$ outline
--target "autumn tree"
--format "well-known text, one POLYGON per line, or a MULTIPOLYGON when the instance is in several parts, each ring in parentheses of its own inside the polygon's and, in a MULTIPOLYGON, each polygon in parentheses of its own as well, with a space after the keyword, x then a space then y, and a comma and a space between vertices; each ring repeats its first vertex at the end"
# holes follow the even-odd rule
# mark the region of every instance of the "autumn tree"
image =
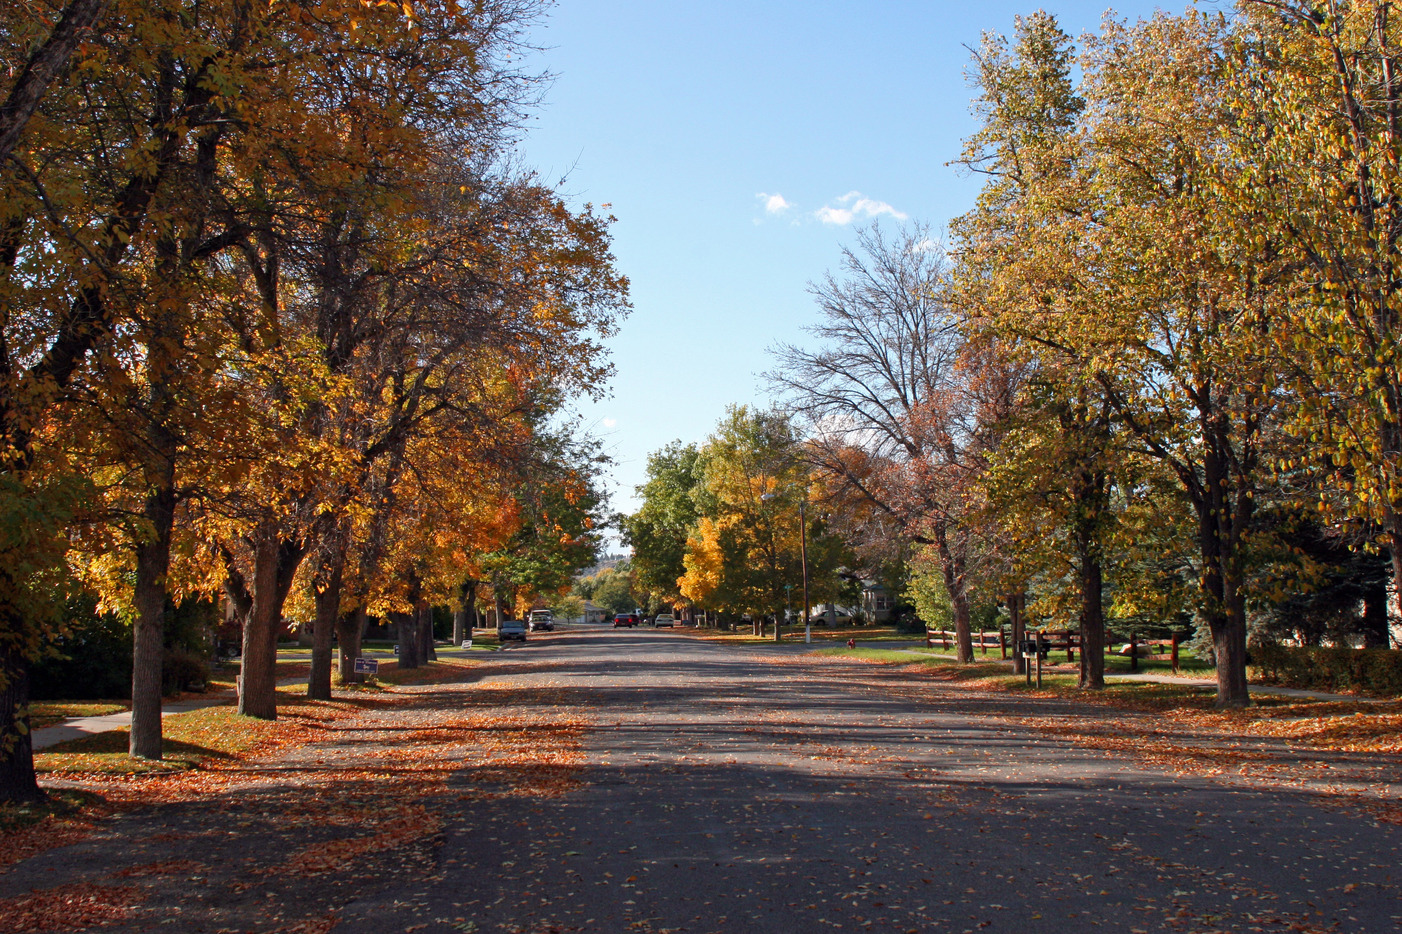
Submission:
POLYGON ((1236 250, 1253 258, 1249 276, 1287 284, 1290 296, 1277 310, 1281 325, 1271 331, 1279 381, 1295 391, 1288 424, 1302 444, 1285 465, 1288 470, 1315 464, 1327 474, 1316 505, 1336 520, 1349 516, 1376 527, 1391 556, 1394 580, 1402 579, 1402 384, 1402 307, 1396 285, 1402 253, 1398 114, 1402 104, 1398 51, 1402 28, 1390 5, 1372 0, 1311 4, 1246 0, 1231 44, 1222 51, 1226 106, 1239 131, 1225 139, 1241 168, 1239 177, 1226 179, 1214 192, 1224 210, 1241 219, 1231 241, 1236 250))
POLYGON ((685 602, 677 582, 685 575, 684 559, 688 538, 696 526, 700 516, 697 494, 704 480, 702 455, 696 445, 683 445, 678 441, 648 456, 647 482, 636 489, 643 502, 638 511, 623 519, 624 541, 632 550, 632 567, 640 588, 656 599, 675 606, 685 602))
POLYGON ((997 368, 971 368, 960 318, 944 299, 946 267, 943 252, 924 227, 913 226, 890 237, 875 225, 859 234, 858 249, 845 251, 842 277, 831 275, 811 290, 820 308, 821 322, 809 329, 816 346, 784 345, 775 350, 780 366, 770 377, 811 436, 802 454, 836 494, 858 497, 886 516, 905 539, 934 547, 953 606, 960 661, 972 661, 969 592, 987 554, 987 539, 975 520, 982 502, 978 478, 993 440, 994 413, 1008 399, 1008 384, 997 368))
POLYGON ((1040 12, 1016 20, 1015 41, 988 33, 973 60, 970 77, 979 94, 973 106, 984 124, 966 143, 959 164, 988 178, 974 210, 953 222, 958 260, 953 292, 973 344, 985 358, 1015 358, 1024 370, 1015 405, 1007 407, 1004 436, 987 479, 989 520, 1001 527, 1006 541, 1000 560, 1017 639, 1028 581, 1072 578, 1081 640, 1081 687, 1097 689, 1104 685, 1106 539, 1109 533, 1113 411, 1103 390, 1072 355, 1021 327, 1053 295, 1075 290, 1078 277, 1066 239, 1092 220, 1086 197, 1088 183, 1073 132, 1086 105, 1073 82, 1074 48, 1051 15, 1040 12))
MULTIPOLYGON (((1276 403, 1274 361, 1265 353, 1280 292, 1254 272, 1258 248, 1235 235, 1237 219, 1221 211, 1216 192, 1243 179, 1239 162, 1224 156, 1233 124, 1226 107, 1223 57, 1225 25, 1191 13, 1127 25, 1111 23, 1086 41, 1079 92, 1087 104, 1051 150, 1050 170, 1027 175, 997 209, 1001 218, 963 230, 967 253, 979 257, 990 281, 1013 290, 997 318, 1003 339, 1053 351, 1062 362, 1065 400, 1108 405, 1128 451, 1158 460, 1178 481, 1180 494, 1196 517, 1199 582, 1197 607, 1217 646, 1219 703, 1228 707, 1246 703, 1246 547, 1263 481, 1262 448, 1276 403)), ((998 157, 1006 162, 1038 151, 1024 148, 998 157)))
POLYGON ((817 599, 831 595, 833 573, 840 559, 840 545, 812 522, 812 515, 800 510, 800 502, 811 496, 807 472, 798 454, 801 444, 788 417, 780 411, 732 407, 699 453, 703 483, 697 497, 701 516, 689 535, 683 560, 685 573, 677 583, 682 596, 697 606, 752 616, 759 635, 763 616, 775 617, 775 640, 781 639, 785 610, 802 579, 803 535, 808 537, 808 572, 817 599), (801 516, 811 523, 804 531, 801 516))
MULTIPOLYGON (((266 51, 257 40, 275 10, 252 16, 237 3, 204 4, 195 10, 180 2, 148 4, 74 2, 65 7, 54 28, 27 3, 6 8, 3 52, 13 77, 0 122, 6 161, 1 168, 0 265, 3 269, 3 389, 0 393, 0 444, 8 490, 25 498, 49 486, 32 472, 50 420, 62 415, 74 382, 93 353, 103 351, 133 308, 141 270, 161 259, 166 271, 229 245, 216 232, 189 225, 210 188, 210 175, 242 128, 230 115, 243 101, 251 49, 266 51)), ((43 636, 38 620, 4 610, 0 664, 5 722, 0 727, 4 766, 0 796, 33 795, 23 696, 24 666, 43 636)), ((142 564, 147 583, 161 579, 160 543, 142 564)), ((152 519, 163 525, 169 495, 151 500, 152 519)), ((148 725, 152 720, 144 689, 138 719, 148 725)), ((142 607, 154 606, 143 587, 142 607)))

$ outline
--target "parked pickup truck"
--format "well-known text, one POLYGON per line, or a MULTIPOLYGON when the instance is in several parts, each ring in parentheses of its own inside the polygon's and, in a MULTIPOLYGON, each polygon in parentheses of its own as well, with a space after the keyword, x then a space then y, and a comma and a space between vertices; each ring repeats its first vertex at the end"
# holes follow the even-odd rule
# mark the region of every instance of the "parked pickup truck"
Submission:
POLYGON ((527 627, 525 621, 512 619, 501 620, 498 629, 498 638, 501 643, 513 640, 518 640, 524 643, 527 639, 527 627))
POLYGON ((532 610, 529 617, 529 628, 530 632, 547 631, 554 632, 553 612, 547 609, 545 610, 532 610))

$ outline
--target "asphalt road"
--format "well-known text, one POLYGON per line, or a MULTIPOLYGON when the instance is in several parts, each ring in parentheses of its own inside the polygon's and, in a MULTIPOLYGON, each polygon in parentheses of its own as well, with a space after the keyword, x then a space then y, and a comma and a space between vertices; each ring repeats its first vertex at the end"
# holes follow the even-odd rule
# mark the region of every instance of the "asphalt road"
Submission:
MULTIPOLYGON (((1204 780, 1183 780, 1005 724, 1011 701, 972 698, 889 668, 805 660, 766 649, 714 645, 677 631, 566 632, 513 650, 515 662, 488 676, 548 691, 592 716, 583 788, 559 798, 469 808, 447 830, 438 861, 454 868, 415 896, 418 918, 468 917, 483 931, 1006 931, 1293 930, 1392 931, 1402 928, 1397 828, 1323 805, 1313 796, 1230 787, 1204 780)), ((338 931, 389 931, 406 898, 400 894, 347 906, 338 931)))
POLYGON ((1142 931, 1394 931, 1402 929, 1397 828, 1302 790, 1182 777, 1147 769, 1137 757, 1082 748, 1014 720, 1058 714, 1055 702, 989 696, 953 689, 904 669, 806 657, 791 650, 712 644, 683 631, 573 629, 492 654, 467 684, 418 688, 411 711, 387 705, 379 721, 339 728, 335 738, 279 753, 235 785, 121 816, 92 838, 22 861, 0 877, 0 900, 26 891, 77 892, 77 883, 119 879, 136 906, 104 931, 501 932, 1142 931), (442 788, 432 795, 433 834, 377 857, 331 816, 396 803, 343 770, 357 756, 371 770, 402 768, 404 760, 387 758, 395 737, 426 737, 438 746, 399 745, 424 766, 444 762, 442 788), (492 724, 519 722, 522 714, 573 721, 582 758, 548 794, 505 781, 494 795, 492 724), (319 839, 337 839, 344 862, 319 865, 319 839), (472 735, 472 749, 441 739, 472 735))

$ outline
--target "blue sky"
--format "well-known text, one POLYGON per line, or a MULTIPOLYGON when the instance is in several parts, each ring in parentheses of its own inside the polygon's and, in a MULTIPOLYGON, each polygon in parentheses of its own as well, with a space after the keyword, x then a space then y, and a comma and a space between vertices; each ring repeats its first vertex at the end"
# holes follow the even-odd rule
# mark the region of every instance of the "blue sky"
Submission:
MULTIPOLYGON (((584 418, 616 462, 611 479, 614 509, 635 510, 634 487, 644 481, 647 455, 672 440, 703 441, 731 403, 765 404, 767 397, 761 375, 772 364, 765 350, 780 341, 800 341, 816 313, 806 286, 837 266, 856 225, 873 218, 927 222, 937 230, 971 206, 980 182, 947 165, 973 128, 964 69, 984 30, 1011 33, 1015 15, 1038 7, 1019 3, 765 1, 669 3, 652 0, 562 0, 532 38, 545 49, 539 63, 557 75, 523 145, 524 158, 551 183, 568 172, 564 189, 576 203, 610 204, 618 267, 630 278, 634 311, 610 346, 617 371, 608 400, 583 406, 584 418)), ((1107 9, 1101 2, 1046 3, 1072 36, 1096 27, 1107 9)), ((1115 8, 1122 17, 1150 16, 1156 3, 1124 3, 1115 8)))

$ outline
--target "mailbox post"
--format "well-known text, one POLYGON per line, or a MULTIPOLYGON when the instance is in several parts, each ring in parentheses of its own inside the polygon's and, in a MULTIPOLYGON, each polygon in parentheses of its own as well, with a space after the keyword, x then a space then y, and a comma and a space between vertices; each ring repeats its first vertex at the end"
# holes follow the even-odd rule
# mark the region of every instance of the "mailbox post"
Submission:
MULTIPOLYGON (((1042 635, 1040 631, 1030 634, 1024 634, 1024 638, 1018 648, 1024 660, 1029 661, 1035 659, 1036 675, 1036 683, 1039 690, 1042 685, 1041 658, 1042 654, 1042 635)), ((1027 686, 1032 684, 1033 673, 1031 664, 1024 664, 1024 671, 1027 686)))

